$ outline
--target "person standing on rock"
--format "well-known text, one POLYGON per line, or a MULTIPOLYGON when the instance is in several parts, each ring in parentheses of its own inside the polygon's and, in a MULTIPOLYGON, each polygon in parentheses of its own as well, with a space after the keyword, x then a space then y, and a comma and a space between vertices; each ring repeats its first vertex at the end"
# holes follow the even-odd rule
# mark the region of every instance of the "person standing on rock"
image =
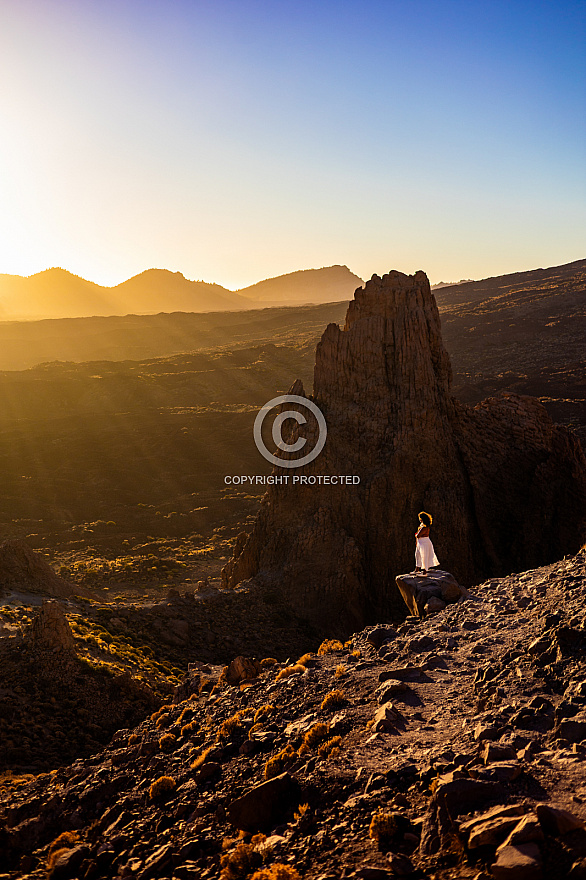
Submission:
POLYGON ((415 556, 416 566, 414 574, 418 573, 423 576, 427 576, 427 570, 440 564, 435 554, 434 548, 429 536, 432 523, 432 515, 422 511, 418 515, 420 525, 416 534, 416 547, 415 556))

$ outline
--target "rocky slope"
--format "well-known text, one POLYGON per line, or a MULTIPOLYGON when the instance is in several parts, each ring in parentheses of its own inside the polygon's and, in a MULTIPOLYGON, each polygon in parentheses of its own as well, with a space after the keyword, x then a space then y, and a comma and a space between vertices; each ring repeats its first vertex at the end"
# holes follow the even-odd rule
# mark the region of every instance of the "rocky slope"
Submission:
POLYGON ((327 641, 316 655, 304 655, 298 663, 234 662, 227 670, 193 668, 174 699, 134 729, 120 730, 103 752, 6 790, 0 797, 0 841, 7 878, 42 877, 69 878, 205 878, 274 880, 335 880, 353 877, 377 880, 394 877, 547 880, 585 877, 586 868, 586 683, 584 595, 586 584, 586 551, 539 569, 490 580, 474 588, 466 599, 424 620, 409 618, 397 627, 384 623, 355 634, 347 645, 327 641))
MULTIPOLYGON (((417 511, 426 509, 437 519, 432 534, 440 562, 466 585, 486 576, 545 563, 581 546, 586 533, 586 462, 579 443, 569 431, 553 425, 544 408, 536 400, 506 393, 469 408, 451 396, 451 363, 442 342, 438 310, 425 273, 408 276, 393 271, 382 278, 374 276, 350 303, 344 328, 329 324, 317 348, 312 397, 325 415, 328 431, 325 449, 314 461, 292 472, 284 466, 276 468, 277 475, 298 474, 316 485, 289 482, 269 487, 250 535, 239 543, 222 576, 231 587, 249 579, 275 586, 289 604, 324 630, 335 628, 340 636, 386 614, 399 614, 402 603, 394 584, 395 573, 412 565, 417 511), (359 485, 329 485, 318 481, 339 474, 358 476, 359 485)), ((296 422, 288 443, 304 435, 311 450, 317 439, 317 423, 312 416, 302 430, 296 422)), ((302 384, 297 382, 290 391, 305 397, 302 384)))

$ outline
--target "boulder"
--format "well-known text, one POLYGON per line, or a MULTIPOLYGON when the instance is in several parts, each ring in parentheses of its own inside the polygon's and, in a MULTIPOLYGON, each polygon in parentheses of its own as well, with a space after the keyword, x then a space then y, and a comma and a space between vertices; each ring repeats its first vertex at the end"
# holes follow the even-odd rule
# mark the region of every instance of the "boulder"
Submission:
POLYGON ((538 804, 535 809, 539 821, 546 832, 555 836, 562 835, 578 829, 584 829, 586 826, 583 820, 569 811, 553 807, 548 804, 538 804))
POLYGON ((501 784, 463 778, 459 779, 452 779, 444 783, 441 779, 431 799, 423 822, 420 849, 421 854, 425 856, 437 853, 441 848, 448 835, 452 834, 454 818, 463 813, 475 810, 490 801, 502 798, 506 795, 506 791, 501 784))
POLYGON ((391 703, 385 703, 379 708, 375 714, 374 721, 372 728, 373 732, 386 732, 384 731, 396 732, 396 723, 402 721, 401 713, 393 707, 391 703))
POLYGON ((492 866, 493 880, 542 880, 542 861, 539 847, 534 842, 515 846, 509 846, 502 848, 499 852, 497 860, 492 866))
POLYGON ((300 785, 289 773, 283 773, 251 789, 228 806, 226 813, 230 822, 240 829, 252 833, 269 829, 273 827, 282 819, 289 808, 299 804, 300 792, 300 785))
POLYGON ((395 580, 400 593, 411 614, 418 617, 424 617, 426 605, 431 604, 428 610, 439 610, 448 604, 456 602, 466 597, 468 593, 466 589, 460 586, 452 575, 445 571, 436 569, 430 571, 426 576, 407 574, 397 576, 395 580))
POLYGON ((226 677, 229 684, 234 685, 255 678, 260 674, 261 666, 258 660, 239 656, 232 660, 228 667, 226 677))

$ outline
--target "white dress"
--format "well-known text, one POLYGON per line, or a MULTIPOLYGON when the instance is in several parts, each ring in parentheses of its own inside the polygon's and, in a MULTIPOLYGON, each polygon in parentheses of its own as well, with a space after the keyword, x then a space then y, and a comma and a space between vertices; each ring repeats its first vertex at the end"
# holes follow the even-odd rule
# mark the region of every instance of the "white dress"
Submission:
POLYGON ((436 556, 433 545, 429 537, 421 537, 416 539, 416 547, 415 558, 416 568, 420 568, 426 570, 439 565, 439 561, 436 556))

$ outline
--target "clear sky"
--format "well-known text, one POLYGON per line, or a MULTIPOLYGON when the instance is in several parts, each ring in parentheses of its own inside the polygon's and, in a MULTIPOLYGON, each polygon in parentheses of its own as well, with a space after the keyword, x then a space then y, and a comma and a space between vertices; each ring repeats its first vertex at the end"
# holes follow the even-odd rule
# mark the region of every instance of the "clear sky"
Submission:
POLYGON ((236 288, 292 270, 342 263, 363 277, 390 270, 425 270, 433 281, 476 278, 586 258, 586 3, 555 0, 153 0, 0 0, 0 272, 27 275, 56 265, 109 286, 152 266, 236 288))

